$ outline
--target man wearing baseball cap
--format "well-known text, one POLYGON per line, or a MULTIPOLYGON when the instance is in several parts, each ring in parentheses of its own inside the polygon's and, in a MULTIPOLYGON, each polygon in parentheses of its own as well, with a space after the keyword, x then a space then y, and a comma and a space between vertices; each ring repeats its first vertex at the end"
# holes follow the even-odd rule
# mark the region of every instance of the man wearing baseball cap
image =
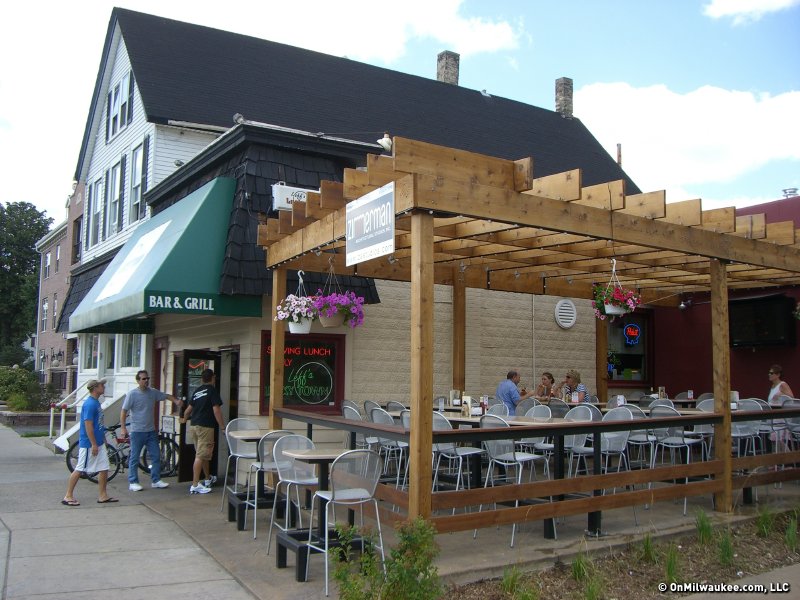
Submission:
POLYGON ((65 506, 75 507, 80 505, 73 495, 77 483, 83 473, 97 473, 99 493, 97 503, 111 503, 119 501, 107 495, 107 481, 109 465, 108 456, 105 445, 105 428, 103 422, 103 412, 98 398, 104 393, 106 379, 97 380, 93 379, 87 382, 87 388, 90 394, 83 404, 80 417, 79 454, 77 463, 68 480, 67 492, 61 502, 65 506))

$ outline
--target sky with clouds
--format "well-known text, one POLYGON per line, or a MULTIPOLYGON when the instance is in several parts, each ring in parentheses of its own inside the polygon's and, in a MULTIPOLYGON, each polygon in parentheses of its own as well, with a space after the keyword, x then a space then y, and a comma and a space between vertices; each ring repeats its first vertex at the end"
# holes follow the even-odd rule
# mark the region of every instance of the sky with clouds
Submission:
POLYGON ((648 0, 559 0, 407 0, 402 3, 306 0, 300 2, 176 0, 89 0, 69 3, 46 0, 35 3, 5 3, 0 12, 0 163, 4 177, 0 202, 29 201, 59 222, 63 220, 111 10, 118 6, 312 49, 434 79, 437 52, 447 49, 461 53, 460 85, 550 109, 554 107, 554 80, 563 76, 574 78, 574 111, 613 156, 621 143, 623 167, 644 191, 666 189, 668 202, 701 197, 705 208, 742 206, 781 198, 783 189, 800 185, 800 0, 648 0))

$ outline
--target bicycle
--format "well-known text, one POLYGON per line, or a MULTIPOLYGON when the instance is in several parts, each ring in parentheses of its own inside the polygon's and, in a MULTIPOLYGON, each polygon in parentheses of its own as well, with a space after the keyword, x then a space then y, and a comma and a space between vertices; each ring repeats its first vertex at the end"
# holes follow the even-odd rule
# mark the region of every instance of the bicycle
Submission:
MULTIPOLYGON (((116 433, 121 425, 117 424, 106 429, 105 438, 105 444, 109 459, 109 467, 108 480, 111 481, 121 469, 124 470, 128 464, 130 453, 130 439, 118 437, 116 433)), ((179 446, 174 440, 162 434, 158 438, 161 457, 161 466, 162 476, 167 477, 177 475, 179 463, 179 446)), ((65 458, 68 471, 73 472, 79 456, 79 439, 70 446, 65 458)), ((139 457, 139 466, 144 472, 149 473, 152 463, 147 454, 146 446, 139 457)), ((87 472, 84 477, 96 483, 97 472, 87 472)))

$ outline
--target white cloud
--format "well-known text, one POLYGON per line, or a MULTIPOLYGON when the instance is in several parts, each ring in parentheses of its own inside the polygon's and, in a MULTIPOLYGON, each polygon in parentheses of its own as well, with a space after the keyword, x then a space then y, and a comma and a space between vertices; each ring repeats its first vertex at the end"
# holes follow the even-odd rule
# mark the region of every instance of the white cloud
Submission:
POLYGON ((716 19, 732 16, 734 25, 741 25, 757 21, 767 14, 783 10, 800 4, 800 0, 713 0, 703 8, 703 15, 716 19))
MULTIPOLYGON (((669 202, 691 198, 686 189, 704 184, 728 183, 775 160, 800 161, 800 147, 796 142, 800 134, 800 92, 788 92, 776 96, 755 94, 706 86, 685 94, 678 94, 661 85, 637 89, 625 83, 599 83, 583 87, 575 94, 575 112, 609 152, 615 156, 617 142, 622 144, 624 169, 644 191, 667 189, 669 202)), ((764 182, 765 187, 774 187, 773 182, 764 182)), ((736 200, 729 200, 724 204, 731 205, 736 200)))

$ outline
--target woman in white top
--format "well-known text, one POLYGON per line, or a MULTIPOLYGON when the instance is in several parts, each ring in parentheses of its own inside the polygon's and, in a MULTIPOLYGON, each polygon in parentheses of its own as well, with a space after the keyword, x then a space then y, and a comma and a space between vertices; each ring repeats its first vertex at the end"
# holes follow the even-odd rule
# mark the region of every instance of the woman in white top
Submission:
POLYGON ((785 395, 793 398, 794 395, 789 385, 781 379, 782 372, 782 368, 780 365, 774 364, 769 369, 768 375, 771 386, 768 398, 768 402, 772 403, 774 401, 780 396, 785 395))

